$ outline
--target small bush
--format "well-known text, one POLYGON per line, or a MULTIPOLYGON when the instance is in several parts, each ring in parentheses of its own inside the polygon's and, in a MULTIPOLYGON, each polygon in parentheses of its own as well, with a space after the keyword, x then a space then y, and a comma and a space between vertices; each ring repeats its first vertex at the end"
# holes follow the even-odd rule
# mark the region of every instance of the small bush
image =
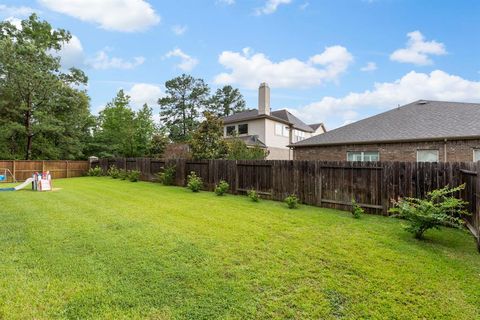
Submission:
POLYGON ((288 196, 284 199, 284 200, 287 205, 289 209, 294 209, 298 208, 299 204, 299 200, 297 196, 293 194, 288 196))
POLYGON ((258 202, 259 200, 259 196, 256 190, 252 189, 248 191, 247 192, 247 196, 254 202, 258 202))
POLYGON ((351 211, 353 218, 358 219, 364 214, 364 210, 358 205, 355 199, 352 199, 352 207, 351 211))
POLYGON ((107 172, 107 176, 108 175, 114 179, 117 179, 119 176, 119 169, 114 165, 112 165, 107 172))
POLYGON ((215 190, 214 190, 217 196, 222 196, 227 192, 229 188, 229 184, 226 181, 222 180, 221 180, 217 186, 215 188, 215 190))
POLYGON ((118 178, 122 180, 126 180, 128 177, 128 172, 126 170, 122 169, 120 169, 118 174, 118 178))
POLYGON ((129 181, 133 182, 137 182, 139 180, 140 176, 140 171, 136 170, 133 170, 128 172, 128 177, 129 181))
POLYGON ((90 168, 87 173, 87 176, 96 176, 96 177, 104 175, 103 174, 102 169, 99 167, 93 167, 95 168, 90 168))
POLYGON ((176 169, 175 165, 171 165, 166 167, 165 167, 163 171, 156 174, 156 180, 164 185, 173 185, 175 180, 176 173, 176 169))
POLYGON ((422 239, 425 231, 434 228, 438 229, 440 226, 461 227, 465 223, 460 215, 469 214, 464 208, 467 202, 452 196, 456 193, 465 188, 464 184, 454 188, 450 188, 447 186, 441 189, 438 189, 428 193, 425 199, 409 198, 404 198, 393 202, 395 207, 389 210, 394 216, 402 218, 408 221, 409 225, 404 228, 413 234, 416 239, 422 239))
POLYGON ((199 192, 200 190, 203 186, 203 182, 201 178, 197 176, 195 172, 192 171, 188 176, 187 179, 187 188, 191 190, 193 192, 199 192))

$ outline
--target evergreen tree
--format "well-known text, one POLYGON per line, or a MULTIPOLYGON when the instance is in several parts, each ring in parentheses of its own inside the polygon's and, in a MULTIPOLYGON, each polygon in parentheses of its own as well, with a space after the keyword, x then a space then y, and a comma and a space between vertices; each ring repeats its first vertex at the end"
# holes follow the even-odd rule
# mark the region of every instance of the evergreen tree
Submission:
POLYGON ((229 115, 243 111, 246 109, 246 104, 244 99, 242 95, 238 89, 234 89, 232 86, 228 85, 221 88, 217 89, 216 93, 211 97, 209 105, 209 110, 215 114, 219 117, 229 116, 229 115))
POLYGON ((211 113, 209 112, 204 112, 205 119, 194 133, 190 143, 192 155, 194 159, 220 159, 225 157, 227 150, 223 135, 223 121, 211 113))
POLYGON ((210 90, 207 84, 201 79, 192 78, 192 76, 183 74, 179 77, 170 80, 165 83, 166 91, 166 97, 159 99, 161 121, 162 121, 169 133, 169 138, 174 142, 185 142, 189 141, 193 132, 198 125, 200 112, 208 105, 209 94, 210 90))

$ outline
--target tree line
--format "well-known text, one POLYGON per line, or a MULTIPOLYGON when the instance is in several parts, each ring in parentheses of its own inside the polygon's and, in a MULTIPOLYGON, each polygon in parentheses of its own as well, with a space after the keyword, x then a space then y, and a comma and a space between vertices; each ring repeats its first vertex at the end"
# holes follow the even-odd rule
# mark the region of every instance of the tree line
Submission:
POLYGON ((165 96, 158 99, 160 123, 155 123, 153 108, 146 104, 138 110, 132 108, 129 96, 122 90, 95 116, 90 111, 90 100, 86 88, 89 80, 82 70, 76 68, 62 69, 59 52, 64 44, 69 42, 72 36, 67 30, 53 28, 47 21, 41 21, 33 14, 22 22, 19 28, 7 21, 0 22, 0 159, 84 159, 92 155, 103 157, 160 157, 169 143, 189 143, 194 158, 229 158, 248 159, 265 157, 265 152, 258 148, 249 148, 239 139, 223 140, 223 123, 221 118, 246 109, 246 104, 239 90, 230 86, 219 88, 213 94, 205 81, 185 74, 165 82, 165 96))

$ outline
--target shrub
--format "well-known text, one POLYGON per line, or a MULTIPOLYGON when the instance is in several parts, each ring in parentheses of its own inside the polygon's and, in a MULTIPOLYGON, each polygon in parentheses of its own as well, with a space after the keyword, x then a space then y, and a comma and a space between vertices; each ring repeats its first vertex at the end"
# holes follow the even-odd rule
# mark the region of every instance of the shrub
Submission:
POLYGON ((358 205, 355 199, 352 199, 352 207, 351 211, 353 218, 358 219, 364 214, 364 210, 358 205))
POLYGON ((176 170, 176 169, 175 165, 171 165, 164 168, 163 172, 156 173, 157 181, 163 184, 164 185, 173 185, 175 180, 176 170))
POLYGON ((258 202, 259 200, 259 196, 256 190, 252 189, 248 191, 247 192, 247 196, 254 202, 258 202))
POLYGON ((187 188, 191 190, 193 192, 199 192, 200 190, 203 186, 203 182, 201 178, 197 176, 195 172, 192 171, 188 176, 187 179, 187 188))
POLYGON ((95 168, 90 168, 87 173, 87 176, 96 176, 96 177, 104 175, 103 174, 102 169, 99 167, 93 167, 95 168))
POLYGON ((215 190, 214 190, 217 196, 222 196, 227 192, 229 188, 229 184, 226 181, 222 180, 221 180, 217 186, 215 188, 215 190))
POLYGON ((298 208, 299 204, 299 200, 297 196, 293 194, 292 194, 288 196, 283 200, 287 203, 287 205, 289 209, 294 209, 298 208))
POLYGON ((128 176, 128 172, 126 170, 122 169, 120 169, 118 174, 118 178, 122 180, 126 180, 128 176))
POLYGON ((117 179, 119 176, 119 169, 114 165, 112 165, 107 172, 107 176, 108 175, 114 179, 117 179))
POLYGON ((132 182, 137 182, 139 180, 140 176, 140 171, 136 170, 133 170, 128 172, 128 179, 132 182))
POLYGON ((441 226, 461 227, 464 223, 461 214, 468 214, 463 208, 467 203, 462 200, 455 197, 453 194, 465 188, 464 184, 454 188, 449 188, 448 185, 442 189, 438 189, 428 193, 425 199, 409 198, 404 198, 393 202, 395 207, 389 210, 394 216, 402 218, 408 221, 409 225, 404 228, 413 234, 416 239, 422 239, 425 231, 434 228, 438 229, 441 226))

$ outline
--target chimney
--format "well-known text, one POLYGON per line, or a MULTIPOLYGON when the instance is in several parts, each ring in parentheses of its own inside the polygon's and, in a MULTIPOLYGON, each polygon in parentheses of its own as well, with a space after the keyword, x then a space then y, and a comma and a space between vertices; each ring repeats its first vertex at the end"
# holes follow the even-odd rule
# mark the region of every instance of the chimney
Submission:
POLYGON ((267 83, 266 84, 265 82, 260 85, 259 89, 258 104, 258 111, 259 115, 270 115, 270 89, 267 83))

